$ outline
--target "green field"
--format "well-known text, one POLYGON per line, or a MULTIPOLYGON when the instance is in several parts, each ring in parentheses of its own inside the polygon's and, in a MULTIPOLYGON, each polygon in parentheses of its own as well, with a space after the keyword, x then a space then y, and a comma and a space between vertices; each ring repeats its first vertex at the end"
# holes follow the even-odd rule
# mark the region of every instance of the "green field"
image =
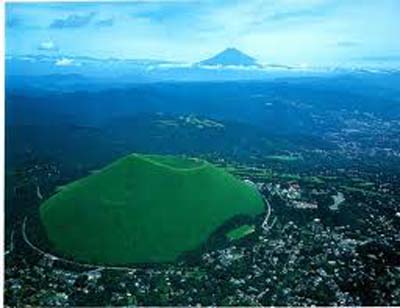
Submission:
POLYGON ((283 173, 279 175, 279 178, 285 180, 300 180, 301 178, 300 176, 296 174, 291 174, 283 173))
POLYGON ((244 237, 254 232, 255 230, 255 226, 253 225, 248 225, 246 224, 228 232, 227 235, 230 240, 236 240, 244 237))
POLYGON ((385 197, 385 194, 384 194, 369 190, 357 187, 346 186, 342 186, 340 187, 349 192, 361 193, 363 195, 369 195, 374 196, 385 197))
POLYGON ((262 212, 264 208, 262 198, 257 191, 223 170, 201 160, 187 159, 170 156, 144 155, 132 154, 115 162, 96 173, 65 186, 41 206, 40 215, 48 237, 55 250, 80 261, 102 264, 123 264, 149 262, 165 262, 174 261, 183 252, 197 248, 223 223, 238 214, 244 214, 253 216, 262 212))
POLYGON ((270 155, 265 157, 266 159, 274 161, 287 162, 292 162, 297 161, 301 158, 297 156, 281 155, 270 155))
POLYGON ((305 176, 307 177, 302 177, 301 179, 302 181, 314 184, 323 184, 326 182, 320 178, 322 177, 314 176, 305 176))

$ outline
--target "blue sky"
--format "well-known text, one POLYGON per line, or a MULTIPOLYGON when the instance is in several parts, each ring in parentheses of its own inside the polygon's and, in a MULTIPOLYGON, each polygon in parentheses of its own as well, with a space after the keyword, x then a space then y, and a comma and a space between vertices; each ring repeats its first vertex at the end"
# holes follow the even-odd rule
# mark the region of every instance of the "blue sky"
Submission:
POLYGON ((6 55, 46 54, 78 56, 89 56, 103 58, 113 57, 135 59, 158 59, 187 62, 194 62, 211 56, 227 47, 235 47, 257 58, 260 62, 267 63, 320 65, 352 62, 358 59, 398 59, 400 54, 400 43, 398 31, 400 27, 400 1, 396 0, 259 0, 185 1, 137 1, 114 3, 7 3, 6 8, 6 55))

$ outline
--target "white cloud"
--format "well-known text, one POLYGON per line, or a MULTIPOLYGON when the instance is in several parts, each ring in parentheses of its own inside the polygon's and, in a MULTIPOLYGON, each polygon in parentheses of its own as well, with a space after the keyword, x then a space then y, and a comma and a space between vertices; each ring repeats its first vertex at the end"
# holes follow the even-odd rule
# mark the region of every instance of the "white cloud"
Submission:
POLYGON ((58 49, 54 42, 50 40, 40 43, 38 48, 39 50, 46 51, 54 51, 58 50, 58 49))
POLYGON ((264 68, 254 65, 250 66, 236 65, 204 65, 200 64, 196 66, 200 67, 199 68, 211 70, 233 70, 252 71, 262 71, 263 69, 264 68))
POLYGON ((72 59, 66 58, 60 58, 62 59, 58 59, 55 63, 56 66, 70 66, 79 65, 78 63, 74 63, 76 62, 72 59))

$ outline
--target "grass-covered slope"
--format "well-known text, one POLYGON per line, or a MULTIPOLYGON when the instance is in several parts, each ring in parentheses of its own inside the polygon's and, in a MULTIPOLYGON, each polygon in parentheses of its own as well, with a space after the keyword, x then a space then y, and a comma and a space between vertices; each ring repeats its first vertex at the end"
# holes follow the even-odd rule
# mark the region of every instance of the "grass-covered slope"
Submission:
POLYGON ((171 156, 144 155, 132 154, 117 161, 96 173, 68 185, 44 203, 40 209, 40 215, 48 237, 55 249, 78 260, 104 264, 123 264, 141 262, 157 262, 174 261, 180 253, 196 248, 220 225, 228 219, 238 214, 254 215, 263 211, 263 203, 261 197, 256 190, 222 170, 204 161, 184 159, 171 156))

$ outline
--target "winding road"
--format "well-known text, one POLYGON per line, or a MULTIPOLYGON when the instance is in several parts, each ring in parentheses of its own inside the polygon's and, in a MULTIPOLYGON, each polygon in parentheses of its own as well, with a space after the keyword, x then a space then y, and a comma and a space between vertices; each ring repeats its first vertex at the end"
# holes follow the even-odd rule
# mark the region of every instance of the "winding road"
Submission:
POLYGON ((25 217, 23 221, 22 228, 22 234, 24 242, 30 247, 38 253, 44 257, 49 259, 54 260, 60 261, 65 263, 81 267, 99 270, 103 270, 104 269, 109 270, 130 271, 134 271, 138 269, 136 268, 127 267, 111 266, 101 266, 93 264, 87 263, 83 263, 70 260, 60 257, 54 255, 46 252, 34 245, 29 239, 26 233, 26 231, 27 217, 25 217))
MULTIPOLYGON (((60 257, 44 251, 32 243, 27 236, 26 227, 28 219, 25 215, 22 225, 22 234, 24 242, 31 248, 39 254, 46 258, 56 261, 60 261, 62 262, 80 267, 101 270, 106 269, 106 270, 129 271, 134 271, 138 269, 131 267, 108 266, 101 266, 93 264, 87 263, 83 263, 70 260, 60 257)), ((272 228, 276 221, 276 216, 270 225, 268 223, 271 216, 271 206, 269 202, 266 198, 263 198, 267 206, 267 213, 265 218, 262 224, 263 231, 268 231, 272 228)), ((7 255, 11 250, 11 249, 6 252, 7 255)), ((12 240, 13 238, 13 232, 12 234, 12 240)), ((13 246, 13 240, 12 243, 12 248, 13 246)))

